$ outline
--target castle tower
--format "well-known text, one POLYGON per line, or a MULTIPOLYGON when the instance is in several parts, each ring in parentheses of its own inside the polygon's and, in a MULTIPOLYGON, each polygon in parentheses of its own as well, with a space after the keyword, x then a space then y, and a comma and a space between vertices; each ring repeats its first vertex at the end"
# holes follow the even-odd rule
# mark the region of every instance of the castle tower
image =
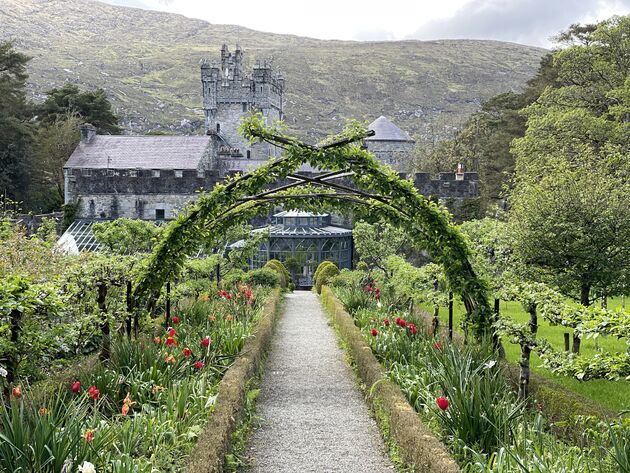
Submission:
POLYGON ((215 137, 219 162, 227 170, 243 170, 244 164, 236 162, 241 159, 259 161, 265 161, 272 156, 279 156, 280 152, 277 148, 266 143, 249 144, 238 132, 241 119, 253 110, 260 112, 271 122, 283 119, 283 95, 285 83, 284 78, 280 73, 273 74, 270 60, 256 61, 251 78, 243 74, 243 51, 239 45, 232 54, 226 45, 222 45, 220 65, 203 60, 201 64, 201 75, 206 133, 215 137))

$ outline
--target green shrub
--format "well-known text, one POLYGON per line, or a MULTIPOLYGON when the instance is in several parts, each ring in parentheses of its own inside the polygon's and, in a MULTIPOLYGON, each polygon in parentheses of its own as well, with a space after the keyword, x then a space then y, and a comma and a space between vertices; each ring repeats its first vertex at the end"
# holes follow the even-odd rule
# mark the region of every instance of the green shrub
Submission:
POLYGON ((364 273, 357 271, 353 271, 343 268, 341 272, 330 281, 330 286, 337 288, 343 287, 352 288, 363 288, 364 273))
POLYGON ((239 269, 233 269, 226 274, 222 279, 222 286, 225 288, 230 288, 236 285, 240 282, 244 280, 246 274, 243 270, 239 269))
POLYGON ((275 287, 280 285, 280 275, 274 270, 267 268, 262 268, 254 270, 247 272, 242 281, 251 285, 257 285, 269 287, 275 287))
POLYGON ((327 267, 334 264, 333 262, 326 260, 320 263, 316 269, 316 270, 313 277, 313 283, 316 284, 317 280, 318 277, 322 270, 327 267))
POLYGON ((315 284, 318 294, 321 294, 321 290, 322 286, 329 283, 333 278, 339 274, 339 269, 334 263, 330 263, 330 264, 321 269, 317 277, 315 284))
POLYGON ((292 283, 292 279, 291 275, 284 265, 279 260, 273 259, 267 262, 264 266, 264 268, 268 268, 274 270, 279 274, 281 287, 286 289, 292 283))
POLYGON ((357 272, 358 271, 367 272, 369 271, 369 268, 366 262, 364 261, 359 261, 359 262, 356 267, 357 272))

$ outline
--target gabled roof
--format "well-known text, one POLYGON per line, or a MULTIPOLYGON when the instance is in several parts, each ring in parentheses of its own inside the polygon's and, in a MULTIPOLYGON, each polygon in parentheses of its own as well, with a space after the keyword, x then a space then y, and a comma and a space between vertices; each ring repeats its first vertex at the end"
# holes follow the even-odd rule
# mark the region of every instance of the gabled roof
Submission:
POLYGON ((399 141, 412 142, 414 141, 409 134, 398 127, 385 117, 384 116, 380 116, 368 126, 368 130, 372 130, 376 133, 373 136, 366 138, 366 141, 399 141))
POLYGON ((96 135, 90 143, 80 142, 66 164, 65 168, 122 169, 197 169, 201 161, 210 151, 211 136, 126 136, 96 135))

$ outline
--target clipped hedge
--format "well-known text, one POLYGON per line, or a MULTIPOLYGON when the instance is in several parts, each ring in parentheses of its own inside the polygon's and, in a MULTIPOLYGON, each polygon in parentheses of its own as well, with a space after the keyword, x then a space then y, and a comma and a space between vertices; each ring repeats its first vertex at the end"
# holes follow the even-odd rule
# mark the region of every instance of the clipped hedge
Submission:
POLYGON ((281 285, 281 276, 274 270, 267 268, 260 268, 248 272, 244 275, 243 280, 244 283, 252 285, 257 285, 269 287, 276 287, 281 285))
POLYGON ((292 278, 291 275, 284 265, 280 261, 275 259, 271 259, 262 267, 271 269, 277 272, 280 277, 280 284, 283 289, 288 288, 292 282, 292 278))
POLYGON ((315 282, 315 286, 318 294, 320 294, 323 286, 331 281, 335 277, 340 274, 338 267, 334 263, 330 263, 330 264, 323 267, 319 273, 315 282))
POLYGON ((332 261, 326 260, 320 263, 316 269, 314 274, 313 277, 313 283, 316 284, 319 275, 323 269, 329 266, 334 264, 332 261))
POLYGON ((263 314, 259 321, 255 332, 247 339, 239 356, 227 371, 220 382, 217 397, 212 414, 206 426, 197 443, 190 454, 186 473, 218 473, 223 472, 225 457, 229 450, 232 433, 236 431, 243 415, 248 381, 259 373, 264 355, 270 346, 275 325, 280 311, 281 292, 279 288, 272 293, 264 308, 263 314))
POLYGON ((359 329, 329 288, 324 286, 321 293, 321 299, 326 310, 336 325, 356 366, 357 373, 369 392, 373 409, 382 411, 389 424, 389 430, 399 447, 401 456, 404 462, 413 466, 415 471, 426 473, 453 473, 461 471, 449 454, 443 443, 435 437, 428 427, 422 422, 413 408, 409 404, 398 386, 391 381, 365 341, 359 329))

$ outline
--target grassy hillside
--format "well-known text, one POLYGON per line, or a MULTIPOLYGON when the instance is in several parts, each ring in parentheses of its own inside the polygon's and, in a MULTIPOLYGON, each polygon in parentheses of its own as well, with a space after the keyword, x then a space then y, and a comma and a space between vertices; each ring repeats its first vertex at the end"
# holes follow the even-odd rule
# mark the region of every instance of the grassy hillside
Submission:
POLYGON ((245 50, 245 61, 250 65, 258 58, 273 56, 275 65, 284 71, 287 82, 287 123, 298 133, 313 138, 338 129, 346 118, 373 119, 383 114, 419 138, 434 134, 447 135, 486 99, 498 93, 518 89, 533 75, 544 49, 493 41, 429 41, 372 42, 326 41, 287 35, 264 33, 236 26, 212 24, 178 15, 108 5, 91 0, 0 0, 0 40, 13 39, 19 49, 31 55, 29 88, 37 100, 44 91, 69 81, 89 88, 102 87, 106 89, 126 128, 137 133, 162 128, 184 133, 198 131, 201 125, 199 63, 203 57, 218 58, 221 43, 228 43, 233 48, 237 41, 245 50))

